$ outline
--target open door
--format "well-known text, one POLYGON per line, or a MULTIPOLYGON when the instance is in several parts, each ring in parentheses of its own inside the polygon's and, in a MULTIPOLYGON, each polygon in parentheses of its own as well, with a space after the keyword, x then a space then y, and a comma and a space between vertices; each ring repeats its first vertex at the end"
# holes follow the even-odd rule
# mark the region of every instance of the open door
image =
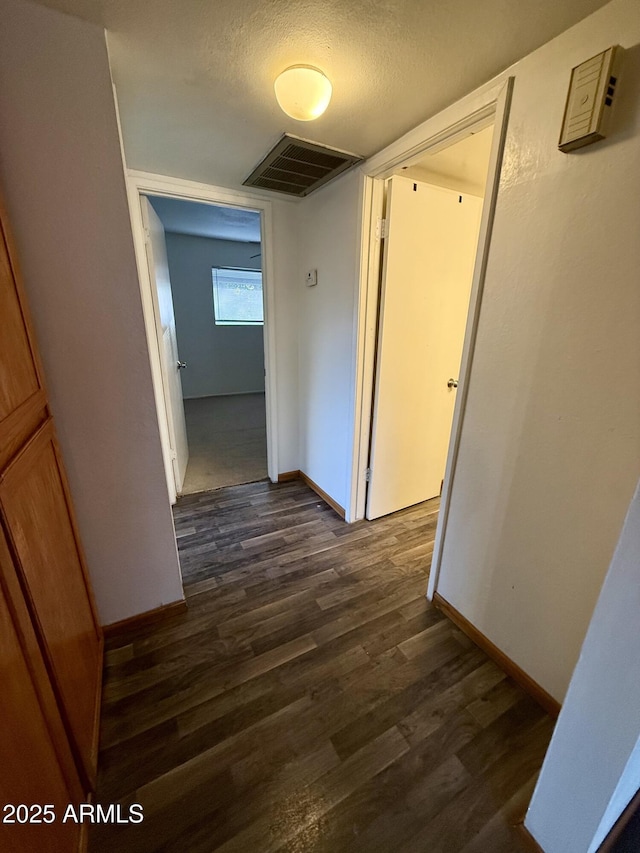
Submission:
POLYGON ((397 176, 389 180, 387 200, 387 232, 384 248, 370 462, 370 478, 365 516, 371 520, 439 495, 444 476, 473 275, 483 199, 397 176))
POLYGON ((159 351, 168 424, 168 431, 176 494, 181 492, 188 460, 188 447, 180 371, 183 366, 178 354, 175 319, 167 257, 164 227, 145 195, 140 197, 144 227, 147 258, 152 287, 156 331, 159 351))

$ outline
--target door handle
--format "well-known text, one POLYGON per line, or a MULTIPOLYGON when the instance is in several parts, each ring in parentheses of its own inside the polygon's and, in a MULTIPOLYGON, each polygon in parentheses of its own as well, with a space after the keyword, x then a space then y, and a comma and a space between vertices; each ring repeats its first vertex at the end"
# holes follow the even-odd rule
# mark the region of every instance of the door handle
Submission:
POLYGON ((179 370, 184 369, 188 366, 187 365, 186 363, 181 361, 177 361, 177 369, 179 370))
POLYGON ((458 386, 458 380, 456 379, 450 378, 447 383, 447 387, 450 389, 457 388, 458 386))

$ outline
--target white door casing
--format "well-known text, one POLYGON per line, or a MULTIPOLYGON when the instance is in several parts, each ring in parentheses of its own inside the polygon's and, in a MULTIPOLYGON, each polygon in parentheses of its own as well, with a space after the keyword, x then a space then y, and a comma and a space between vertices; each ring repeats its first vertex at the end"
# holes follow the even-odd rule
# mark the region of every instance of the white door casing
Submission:
POLYGON ((387 234, 384 248, 370 465, 371 472, 367 500, 366 518, 374 519, 438 495, 444 478, 456 393, 447 381, 458 378, 465 333, 483 199, 395 176, 389 182, 387 202, 387 234))
POLYGON ((269 479, 277 483, 279 470, 277 359, 277 336, 275 310, 275 273, 273 253, 273 213, 271 200, 260 193, 238 191, 167 176, 148 173, 129 169, 127 173, 127 191, 149 357, 158 421, 162 454, 170 502, 175 503, 176 495, 168 423, 167 403, 160 361, 160 353, 156 331, 153 285, 150 279, 147 256, 145 230, 142 215, 141 196, 158 196, 253 211, 260 213, 264 305, 265 399, 267 419, 267 462, 269 479))
POLYGON ((154 316, 160 361, 173 473, 176 493, 180 493, 183 485, 188 459, 188 446, 180 372, 174 311, 166 248, 164 227, 147 198, 140 195, 142 217, 145 233, 145 243, 153 301, 154 316))
POLYGON ((412 130, 370 159, 361 167, 366 177, 363 203, 361 260, 359 278, 359 305, 355 351, 358 381, 354 389, 354 436, 350 494, 347 520, 353 522, 365 517, 367 488, 366 473, 369 464, 377 325, 373 320, 378 300, 380 258, 377 222, 384 214, 382 184, 402 167, 414 165, 429 152, 433 153, 493 123, 494 131, 488 170, 465 338, 449 448, 430 570, 427 596, 431 601, 437 590, 442 556, 447 533, 449 512, 464 421, 469 381, 473 368, 475 346, 499 188, 515 77, 503 74, 412 130))

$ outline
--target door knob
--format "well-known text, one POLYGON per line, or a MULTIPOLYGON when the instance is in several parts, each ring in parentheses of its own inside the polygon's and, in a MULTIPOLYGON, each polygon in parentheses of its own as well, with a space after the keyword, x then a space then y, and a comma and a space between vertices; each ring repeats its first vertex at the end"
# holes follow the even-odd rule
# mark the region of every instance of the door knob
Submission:
POLYGON ((458 386, 458 380, 456 379, 450 378, 447 383, 447 387, 450 389, 459 387, 458 386))
POLYGON ((181 361, 177 361, 177 369, 184 369, 188 366, 187 365, 186 363, 181 361))

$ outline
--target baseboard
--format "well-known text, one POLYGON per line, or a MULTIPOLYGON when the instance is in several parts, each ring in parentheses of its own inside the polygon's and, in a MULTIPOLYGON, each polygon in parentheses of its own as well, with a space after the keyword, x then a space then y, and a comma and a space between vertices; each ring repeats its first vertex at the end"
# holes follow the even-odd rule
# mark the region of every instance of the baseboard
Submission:
POLYGON ((505 672, 517 683, 554 718, 558 716, 561 706, 555 699, 495 645, 437 592, 433 595, 433 604, 439 609, 498 665, 505 672))
POLYGON ((225 392, 214 394, 208 394, 183 397, 183 400, 193 400, 206 399, 216 397, 239 396, 248 395, 265 394, 265 389, 263 388, 252 391, 225 392))
POLYGON ((544 851, 524 825, 524 821, 520 821, 514 827, 520 839, 525 847, 532 853, 544 853, 544 851))
POLYGON ((299 469, 294 471, 283 472, 278 474, 278 481, 279 483, 292 481, 300 478, 301 475, 299 469))
POLYGON ((108 639, 118 634, 149 625, 183 613, 188 610, 186 599, 181 599, 148 611, 141 613, 120 621, 103 626, 104 637, 108 639))
POLYGON ((300 478, 315 492, 344 520, 346 517, 346 510, 342 507, 312 480, 307 476, 304 472, 300 471, 300 478))

